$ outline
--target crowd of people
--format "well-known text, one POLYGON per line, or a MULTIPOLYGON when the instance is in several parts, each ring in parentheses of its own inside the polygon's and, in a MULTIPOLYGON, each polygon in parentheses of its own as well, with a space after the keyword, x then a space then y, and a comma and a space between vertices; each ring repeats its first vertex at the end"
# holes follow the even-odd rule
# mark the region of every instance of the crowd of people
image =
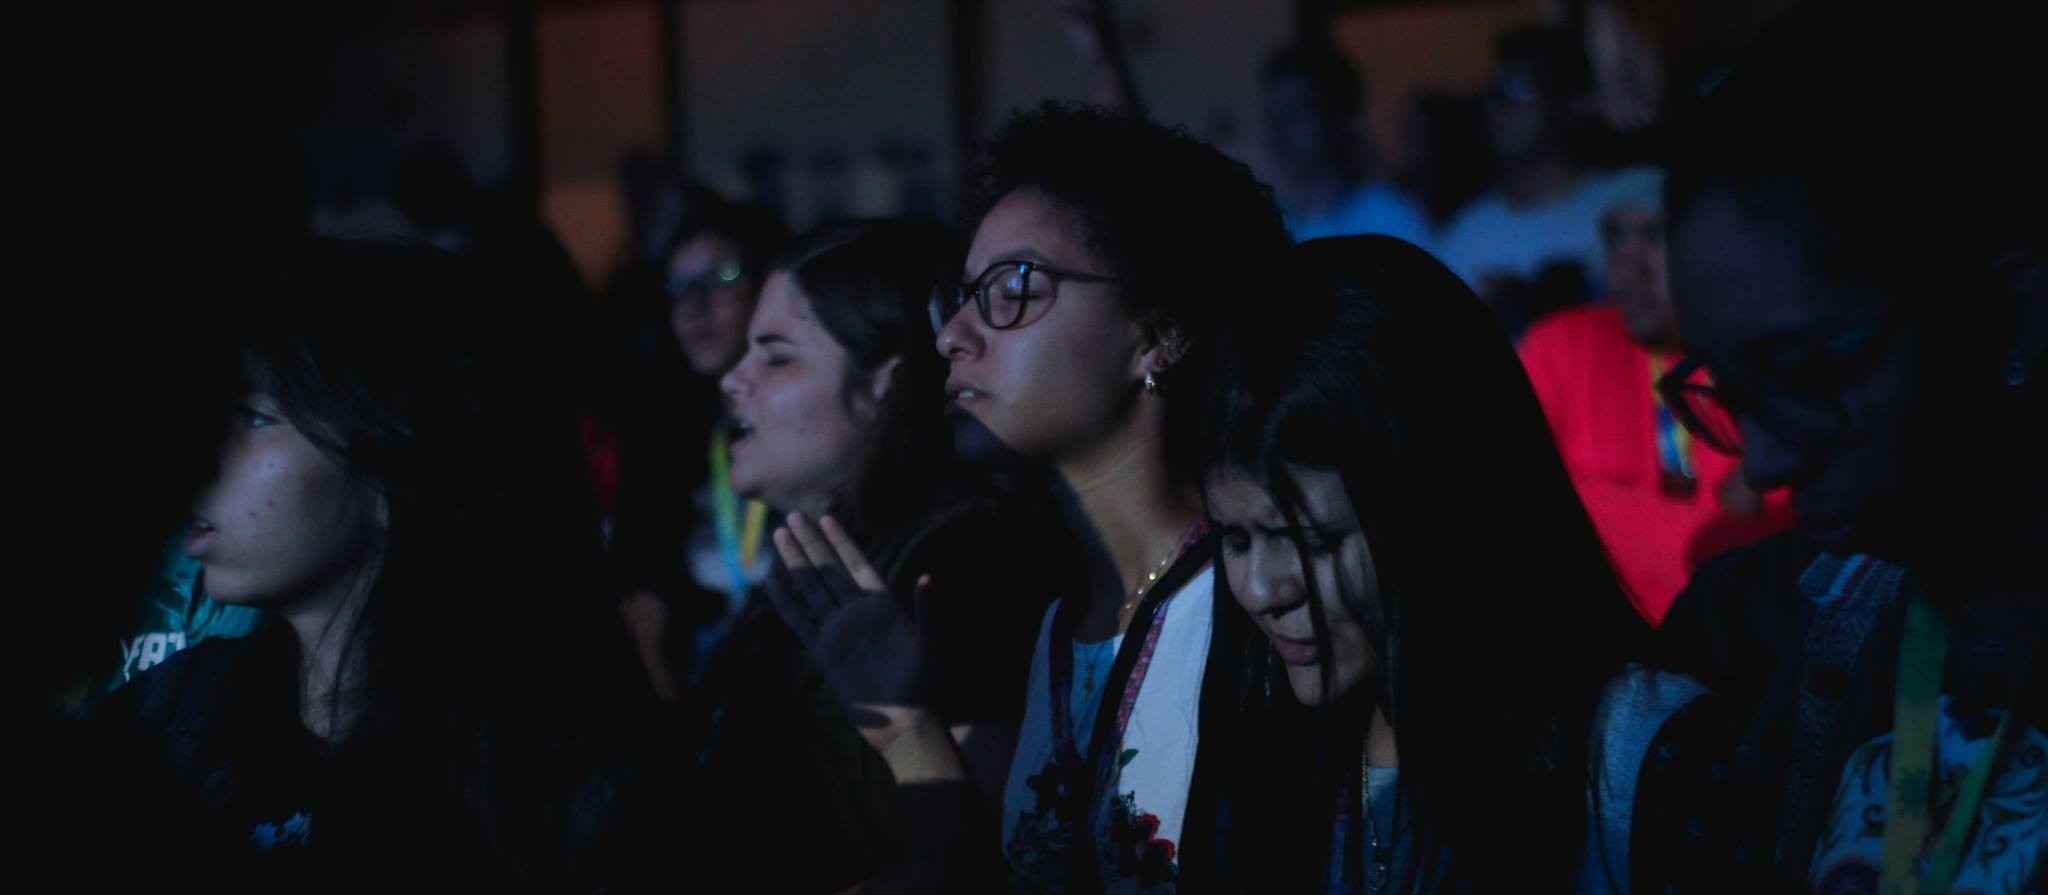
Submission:
POLYGON ((449 248, 308 237, 250 262, 221 290, 232 324, 189 371, 218 439, 179 448, 215 456, 145 591, 116 656, 70 683, 48 737, 67 804, 145 798, 151 829, 98 825, 99 848, 228 887, 839 892, 2040 892, 2048 880, 2048 722, 2040 648, 2048 630, 2048 470, 2039 448, 2048 328, 2042 91, 2024 26, 1915 27, 1821 3, 1790 14, 1677 109, 1653 165, 1586 169, 1567 151, 1568 109, 1590 73, 1556 33, 1511 35, 1484 105, 1498 181, 1441 225, 1350 146, 1361 83, 1328 46, 1290 46, 1264 72, 1286 204, 1245 165, 1181 131, 1144 120, 1126 70, 1104 62, 1114 108, 1051 103, 1019 113, 984 147, 958 227, 911 218, 835 221, 792 235, 771 212, 692 188, 678 226, 595 300, 546 295, 560 259, 536 233, 461 218, 481 236, 449 248))

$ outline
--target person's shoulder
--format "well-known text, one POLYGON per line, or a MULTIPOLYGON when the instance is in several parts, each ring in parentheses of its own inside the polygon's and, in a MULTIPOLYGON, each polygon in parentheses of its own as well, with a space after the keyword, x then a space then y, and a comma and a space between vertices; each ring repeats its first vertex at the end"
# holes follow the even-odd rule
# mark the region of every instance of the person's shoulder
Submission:
POLYGON ((1616 198, 1618 192, 1633 184, 1641 171, 1653 170, 1646 167, 1631 166, 1620 168, 1590 168, 1580 170, 1563 197, 1569 202, 1580 202, 1603 205, 1616 198))
POLYGON ((907 539, 904 551, 912 567, 985 568, 991 572, 1027 570, 1049 566, 1062 542, 1051 521, 1029 511, 1017 500, 990 494, 963 494, 940 501, 927 513, 907 539))
POLYGON ((1802 531, 1793 528, 1705 561, 1695 571, 1686 587, 1674 599, 1657 632, 1658 658, 1661 665, 1695 675, 1716 690, 1745 692, 1760 687, 1781 651, 1796 645, 1805 600, 1799 594, 1798 580, 1822 553, 1802 531))
POLYGON ((1820 547, 1802 531, 1795 528, 1773 534, 1706 560, 1699 566, 1679 600, 1697 605, 1757 602, 1765 598, 1797 593, 1797 580, 1822 554, 1820 547))
POLYGON ((1288 223, 1297 243, 1322 238, 1366 234, 1392 236, 1412 243, 1427 250, 1433 250, 1435 239, 1434 226, 1422 206, 1399 187, 1381 181, 1369 181, 1352 186, 1333 206, 1319 214, 1290 214, 1288 223))
POLYGON ((1463 236, 1490 225, 1506 213, 1507 205, 1504 196, 1495 189, 1471 199, 1450 216, 1443 230, 1445 242, 1448 244, 1463 236))
MULTIPOLYGON (((1639 350, 1630 338, 1617 310, 1603 304, 1583 304, 1554 311, 1537 319, 1514 345, 1540 400, 1550 404, 1617 374, 1614 365, 1630 357, 1630 352, 1639 350)), ((1553 426, 1574 426, 1576 417, 1553 419, 1553 426)))
POLYGON ((1706 686, 1690 675, 1631 661, 1603 687, 1598 717, 1614 728, 1655 728, 1671 715, 1708 691, 1706 686))
POLYGON ((1627 340, 1627 333, 1622 318, 1617 310, 1607 304, 1587 303, 1558 310, 1545 315, 1532 324, 1523 336, 1521 345, 1539 350, 1553 344, 1576 344, 1598 341, 1627 340))
POLYGON ((1382 181, 1368 181, 1357 186, 1347 198, 1344 204, 1346 209, 1355 214, 1370 216, 1377 219, 1426 220, 1422 204, 1406 191, 1395 185, 1382 181))
POLYGON ((225 682, 232 681, 257 648, 253 637, 214 637, 177 652, 115 690, 93 712, 93 720, 103 723, 163 727, 186 723, 199 716, 208 715, 225 682))
POLYGON ((919 568, 957 557, 963 552, 976 557, 992 550, 1005 531, 1006 521, 995 499, 982 494, 944 498, 930 508, 913 527, 899 534, 902 554, 908 559, 905 565, 919 568))
POLYGON ((1633 794, 1638 771, 1647 752, 1674 717, 1698 703, 1712 709, 1713 701, 1699 702, 1713 692, 1690 675, 1632 662, 1623 667, 1604 687, 1593 717, 1591 769, 1608 797, 1615 799, 1615 808, 1625 809, 1633 794))
POLYGON ((1580 194, 1596 197, 1605 205, 1630 204, 1653 208, 1662 208, 1662 190, 1667 174, 1660 165, 1637 163, 1614 168, 1594 169, 1581 175, 1580 194))
POLYGON ((876 564, 900 598, 908 598, 920 577, 931 576, 927 609, 933 613, 932 624, 941 629, 970 632, 1003 641, 1034 638, 1046 606, 1057 594, 1072 589, 1076 556, 1058 523, 1011 498, 995 495, 971 495, 941 502, 886 562, 876 564))
POLYGON ((1215 557, 1212 554, 1201 568, 1191 574, 1181 586, 1179 593, 1199 595, 1206 599, 1214 594, 1216 587, 1216 577, 1219 571, 1215 557))
POLYGON ((1390 183, 1375 182, 1362 186, 1358 199, 1361 215, 1378 232, 1405 240, 1433 253, 1436 248, 1437 237, 1435 224, 1420 201, 1408 192, 1390 183))

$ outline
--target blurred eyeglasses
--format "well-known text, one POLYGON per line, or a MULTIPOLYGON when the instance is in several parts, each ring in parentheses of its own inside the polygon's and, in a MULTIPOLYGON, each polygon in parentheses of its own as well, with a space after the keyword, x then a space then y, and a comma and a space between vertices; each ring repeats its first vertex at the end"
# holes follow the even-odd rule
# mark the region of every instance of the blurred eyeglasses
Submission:
POLYGON ((1688 356, 1658 381, 1658 392, 1677 419, 1703 444, 1729 456, 1739 456, 1745 451, 1738 420, 1745 418, 1777 439, 1802 450, 1818 449, 1841 437, 1848 420, 1841 392, 1867 375, 1894 341, 1898 327, 1895 315, 1887 313, 1874 320, 1819 337, 1801 336, 1770 340, 1738 352, 1760 360, 1745 375, 1716 369, 1710 381, 1706 363, 1688 356))
POLYGON ((737 282, 746 274, 746 267, 738 259, 724 259, 710 269, 691 277, 686 278, 671 276, 664 288, 672 302, 680 303, 689 299, 714 295, 721 289, 737 282))

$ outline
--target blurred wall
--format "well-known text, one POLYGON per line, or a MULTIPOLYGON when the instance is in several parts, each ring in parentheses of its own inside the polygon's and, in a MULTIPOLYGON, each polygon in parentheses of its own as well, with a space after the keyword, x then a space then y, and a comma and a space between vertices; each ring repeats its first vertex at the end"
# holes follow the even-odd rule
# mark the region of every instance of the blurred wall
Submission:
POLYGON ((509 171, 512 151, 508 135, 511 94, 509 57, 503 21, 491 16, 468 15, 446 20, 427 19, 397 28, 379 27, 311 41, 297 73, 299 97, 294 112, 306 154, 317 218, 328 232, 369 234, 392 226, 396 212, 383 199, 392 162, 409 149, 434 142, 450 147, 477 181, 499 183, 509 171))
MULTIPOLYGON (((684 4, 680 32, 686 153, 697 176, 733 194, 763 198, 781 207, 799 227, 833 214, 873 215, 898 211, 900 194, 920 185, 901 182, 908 176, 940 188, 952 182, 956 165, 951 157, 953 94, 948 0, 706 0, 684 4)), ((936 198, 941 207, 915 210, 945 212, 950 192, 936 198)))
MULTIPOLYGON (((801 227, 833 214, 925 213, 950 218, 965 160, 956 156, 954 21, 963 4, 980 9, 971 51, 978 82, 969 130, 985 138, 1015 109, 1049 98, 1091 101, 1091 83, 1050 0, 680 0, 670 29, 655 0, 541 0, 534 35, 542 211, 590 282, 599 283, 621 259, 628 237, 620 164, 628 153, 689 160, 688 174, 742 198, 768 199, 801 227), (664 54, 672 50, 681 83, 676 110, 665 108, 664 54), (685 143, 668 146, 672 115, 685 143)), ((500 4, 478 0, 411 3, 385 0, 371 25, 307 37, 294 78, 295 109, 320 230, 362 233, 402 225, 383 196, 392 162, 409 149, 432 142, 448 145, 480 184, 501 184, 512 166, 510 41, 500 4)), ((1265 164, 1258 78, 1265 56, 1293 38, 1296 3, 1237 0, 1116 0, 1117 26, 1130 54, 1137 86, 1155 119, 1185 127, 1262 170, 1265 164)), ((1364 126, 1392 171, 1413 163, 1411 105, 1425 93, 1470 94, 1486 83, 1496 39, 1509 28, 1557 20, 1561 0, 1338 3, 1330 37, 1362 69, 1371 91, 1364 126)), ((1751 27, 1782 0, 1668 5, 1629 0, 1649 28, 1671 41, 1707 31, 1724 36, 1751 27)))
POLYGON ((598 284, 622 259, 628 238, 624 198, 619 183, 620 160, 631 150, 660 151, 666 139, 661 78, 662 29, 657 6, 649 1, 544 9, 536 22, 536 57, 541 178, 541 210, 589 283, 598 284))

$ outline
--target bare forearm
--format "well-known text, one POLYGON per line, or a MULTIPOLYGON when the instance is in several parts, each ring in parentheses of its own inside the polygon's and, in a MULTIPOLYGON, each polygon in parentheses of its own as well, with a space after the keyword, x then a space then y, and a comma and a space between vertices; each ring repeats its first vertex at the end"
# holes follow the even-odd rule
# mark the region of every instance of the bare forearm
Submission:
POLYGON ((888 726, 895 731, 882 742, 871 741, 888 764, 899 786, 937 783, 971 783, 966 764, 954 739, 942 721, 927 710, 890 708, 877 711, 889 720, 888 726))

